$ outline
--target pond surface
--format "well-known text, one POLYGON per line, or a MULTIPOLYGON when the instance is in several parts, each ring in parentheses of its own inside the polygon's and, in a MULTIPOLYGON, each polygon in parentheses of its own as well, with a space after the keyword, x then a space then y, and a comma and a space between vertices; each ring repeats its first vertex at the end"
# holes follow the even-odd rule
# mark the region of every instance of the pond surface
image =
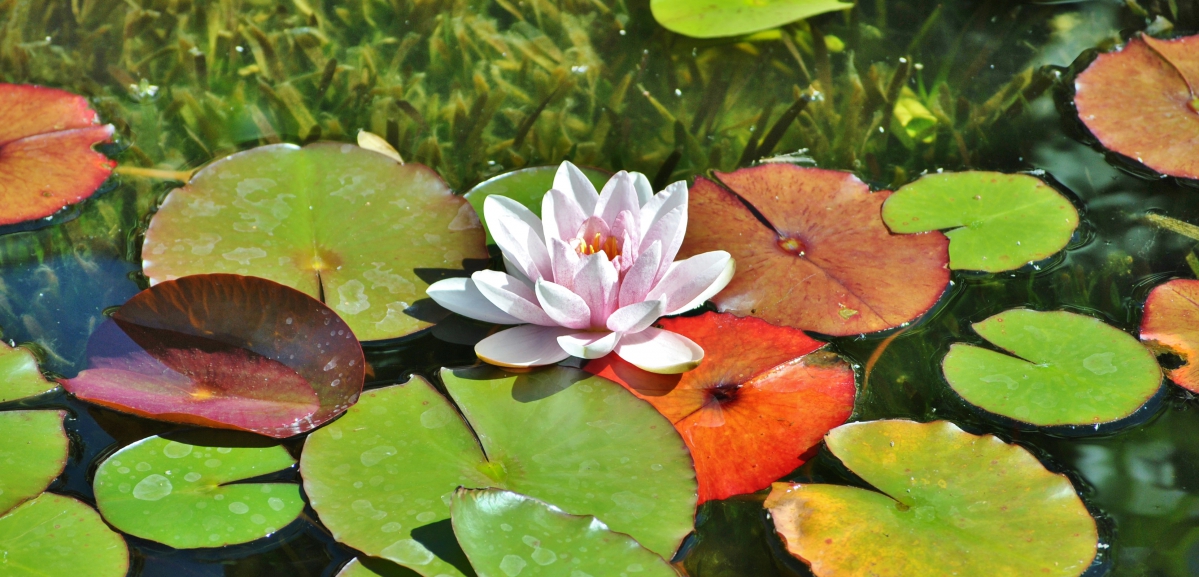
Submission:
MULTIPOLYGON (((1069 104, 1070 65, 1087 50, 1110 47, 1147 22, 1121 1, 1015 2, 864 1, 858 10, 822 16, 788 30, 795 41, 767 33, 736 41, 693 41, 667 33, 654 23, 645 1, 631 0, 366 0, 350 3, 309 0, 0 0, 0 80, 53 86, 89 96, 104 120, 118 126, 118 140, 104 150, 123 165, 182 171, 245 148, 273 142, 350 141, 360 127, 384 136, 407 160, 432 166, 457 192, 504 170, 571 160, 581 165, 642 171, 658 184, 746 165, 757 157, 791 153, 799 163, 851 170, 879 189, 901 185, 930 170, 1040 171, 1079 207, 1083 222, 1064 253, 1007 274, 956 273, 940 304, 911 326, 880 334, 832 339, 834 350, 855 363, 860 391, 853 419, 948 419, 974 433, 992 433, 1028 448, 1051 469, 1068 474, 1100 522, 1101 553, 1090 575, 1199 575, 1199 405, 1179 387, 1168 386, 1138 423, 1113 431, 1030 432, 984 418, 950 391, 938 363, 952 341, 980 342, 968 325, 1016 306, 1085 312, 1135 334, 1148 290, 1166 280, 1196 276, 1186 263, 1196 241, 1153 226, 1143 215, 1153 212, 1192 222, 1199 220, 1199 193, 1192 184, 1148 176, 1092 147, 1069 104), (879 137, 878 101, 896 70, 907 70, 912 91, 942 93, 954 127, 940 126, 935 142, 908 145, 879 137), (803 93, 814 100, 795 125, 764 150, 764 134, 803 93)), ((46 369, 69 378, 83 368, 85 343, 108 309, 121 304, 148 284, 140 272, 141 236, 153 210, 176 182, 117 175, 97 197, 35 226, 0 230, 0 329, 5 340, 34 347, 46 369)), ((130 536, 135 576, 332 576, 354 553, 333 541, 310 508, 300 520, 264 541, 217 549, 178 551, 130 536)), ((774 536, 757 493, 705 504, 680 559, 692 577, 808 575, 774 536)), ((94 504, 91 481, 100 460, 126 444, 175 427, 84 405, 62 394, 23 405, 66 408, 73 449, 65 472, 50 489, 94 504)), ((471 348, 425 335, 366 346, 374 387, 477 362, 471 348)), ((862 484, 824 451, 785 479, 862 484)), ((1197 32, 1199 4, 1153 1, 1143 9, 1170 19, 1181 33, 1197 32)), ((297 456, 303 438, 285 444, 297 456)))

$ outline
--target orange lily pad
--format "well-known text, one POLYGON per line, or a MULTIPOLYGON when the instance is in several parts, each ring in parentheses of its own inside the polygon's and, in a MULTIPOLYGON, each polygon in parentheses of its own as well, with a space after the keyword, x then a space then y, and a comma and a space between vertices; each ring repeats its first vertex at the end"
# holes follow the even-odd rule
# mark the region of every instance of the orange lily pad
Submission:
POLYGON ((805 462, 807 453, 831 429, 845 422, 852 412, 856 389, 853 369, 834 354, 821 350, 826 344, 812 339, 799 330, 771 325, 761 319, 709 312, 695 317, 663 319, 660 327, 690 338, 705 350, 705 358, 698 368, 680 375, 662 375, 645 372, 611 354, 584 366, 587 371, 617 382, 650 403, 671 421, 689 447, 696 466, 700 503, 763 489, 805 462))
POLYGON ((851 173, 778 164, 769 164, 716 175, 721 184, 699 177, 691 191, 688 228, 679 258, 714 250, 727 250, 737 262, 737 272, 730 284, 712 300, 721 312, 760 317, 771 323, 838 336, 886 330, 912 321, 933 307, 948 285, 948 239, 940 232, 892 235, 881 218, 881 206, 892 192, 873 192, 851 173))
POLYGON ((1182 366, 1167 371, 1167 376, 1177 385, 1194 392, 1199 392, 1199 365, 1194 361, 1199 360, 1199 280, 1176 279, 1156 287, 1148 294, 1140 327, 1140 339, 1160 349, 1177 354, 1186 362, 1182 366))
POLYGON ((93 145, 108 140, 114 132, 113 125, 98 125, 98 118, 84 97, 55 89, 28 85, 0 84, 0 207, 0 226, 48 217, 69 205, 87 199, 108 177, 116 163, 92 149, 93 145))

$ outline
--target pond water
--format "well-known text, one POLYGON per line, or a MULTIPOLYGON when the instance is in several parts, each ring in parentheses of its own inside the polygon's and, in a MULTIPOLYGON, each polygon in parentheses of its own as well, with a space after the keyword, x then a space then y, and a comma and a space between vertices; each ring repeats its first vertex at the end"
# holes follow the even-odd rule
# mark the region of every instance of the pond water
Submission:
MULTIPOLYGON (((930 170, 1040 171, 1079 207, 1083 222, 1065 252, 1008 274, 953 273, 951 288, 931 312, 897 332, 831 339, 835 351, 855 363, 860 391, 853 419, 949 419, 972 433, 992 433, 1028 448, 1052 470, 1067 473, 1100 523, 1101 553, 1089 575, 1199 576, 1199 409, 1192 395, 1168 385, 1137 423, 1112 431, 1031 431, 983 418, 947 387, 938 363, 952 341, 980 342, 968 325, 1016 306, 1081 311, 1135 334, 1148 290, 1167 279, 1195 277, 1185 262, 1197 242, 1150 224, 1143 215, 1152 212, 1194 222, 1199 216, 1199 193, 1191 183, 1151 177, 1093 147, 1069 105, 1071 64, 1090 49, 1110 47, 1147 24, 1123 0, 1057 2, 864 0, 856 10, 821 16, 790 29, 787 43, 768 33, 735 41, 695 41, 664 32, 641 0, 365 0, 349 3, 313 0, 0 0, 0 80, 42 84, 86 95, 119 135, 104 151, 124 165, 184 171, 238 150, 272 142, 349 141, 360 127, 386 137, 408 161, 431 165, 457 192, 509 169, 573 160, 580 165, 642 171, 658 184, 746 165, 760 156, 794 153, 800 163, 853 171, 880 190, 901 185, 930 170), (907 70, 912 91, 940 91, 955 124, 932 143, 909 146, 877 136, 883 97, 896 70, 907 70), (815 98, 802 119, 764 152, 761 137, 803 93, 815 98)), ((176 181, 118 174, 97 197, 35 226, 0 230, 0 325, 4 340, 33 347, 48 371, 70 377, 83 368, 86 340, 105 315, 148 284, 140 269, 140 242, 151 213, 176 181)), ((300 520, 267 539, 240 546, 182 552, 130 536, 134 576, 332 576, 354 553, 334 542, 309 508, 300 520)), ((807 568, 783 549, 761 507, 761 493, 704 504, 679 560, 692 577, 809 575, 807 568)), ((23 402, 21 406, 66 408, 73 449, 65 472, 49 489, 95 505, 90 482, 100 461, 123 445, 176 427, 123 415, 58 396, 23 402)), ((367 344, 373 387, 476 362, 472 349, 428 333, 407 340, 367 344)), ((826 450, 785 479, 862 484, 826 450)), ((1199 30, 1199 3, 1152 0, 1141 5, 1187 34, 1199 30)), ((303 438, 284 443, 297 456, 303 438)))

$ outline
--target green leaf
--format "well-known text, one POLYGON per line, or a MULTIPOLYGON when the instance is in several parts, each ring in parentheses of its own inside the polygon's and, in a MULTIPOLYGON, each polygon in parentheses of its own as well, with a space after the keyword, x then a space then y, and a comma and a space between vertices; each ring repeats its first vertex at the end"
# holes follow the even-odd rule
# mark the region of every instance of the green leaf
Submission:
POLYGON ((0 515, 22 502, 37 496, 62 472, 68 457, 69 441, 63 426, 66 411, 49 410, 0 411, 0 471, 0 515))
POLYGON ((1039 179, 1029 175, 971 171, 958 173, 931 174, 901 188, 887 199, 882 208, 883 221, 894 233, 915 233, 947 229, 951 269, 996 272, 1018 269, 1028 263, 1049 257, 1066 247, 1079 221, 1079 215, 1069 200, 1039 179))
POLYGON ((664 27, 673 32, 697 38, 710 38, 742 35, 778 27, 824 13, 852 8, 854 4, 831 0, 704 0, 651 0, 650 6, 655 19, 664 27))
MULTIPOLYGON (((516 200, 540 217, 543 197, 553 186, 554 178, 559 166, 540 166, 517 170, 498 175, 475 186, 464 195, 474 209, 478 217, 486 230, 486 220, 484 216, 483 205, 486 198, 492 195, 504 196, 516 200)), ((600 170, 583 167, 581 169, 590 182, 600 191, 612 174, 600 170)), ((487 243, 492 244, 494 241, 488 230, 487 243)))
POLYGON ((547 503, 513 492, 495 489, 460 489, 454 494, 451 509, 454 532, 476 571, 481 575, 561 576, 566 574, 607 575, 635 575, 639 577, 677 577, 678 573, 661 557, 646 549, 629 536, 609 530, 605 524, 594 517, 570 515, 547 503))
POLYGON ((188 186, 171 192, 149 225, 142 251, 145 273, 155 283, 187 275, 224 272, 264 277, 325 300, 364 342, 407 335, 430 326, 431 317, 422 309, 430 280, 462 271, 465 259, 487 259, 483 231, 473 211, 431 169, 417 164, 400 165, 386 156, 348 144, 320 143, 302 148, 285 144, 260 147, 221 159, 197 173, 188 186))
POLYGON ((341 568, 335 577, 417 577, 420 575, 411 570, 395 564, 377 559, 369 559, 355 558, 341 568))
POLYGON ((26 398, 42 394, 55 389, 57 385, 46 380, 39 370, 36 359, 32 353, 22 348, 13 348, 0 341, 0 403, 26 398))
POLYGON ((221 546, 252 541, 269 535, 295 520, 304 507, 297 483, 232 483, 282 470, 296 463, 282 446, 258 448, 193 445, 154 436, 126 446, 103 462, 96 473, 94 488, 99 508, 106 520, 121 531, 180 549, 221 546))
POLYGON ((519 374, 484 367, 442 371, 441 378, 461 413, 429 384, 416 376, 406 384, 368 391, 342 418, 308 436, 301 459, 305 489, 313 508, 338 540, 365 553, 409 566, 424 575, 461 575, 467 562, 453 542, 448 521, 451 496, 458 487, 509 489, 553 504, 574 515, 595 515, 615 531, 627 533, 653 552, 669 557, 692 528, 697 486, 689 454, 668 420, 616 383, 572 369, 559 367, 519 374))
POLYGON ((817 575, 888 575, 1021 577, 1039 574, 1048 577, 1076 577, 1090 566, 1098 545, 1096 525, 1066 476, 1047 471, 1027 450, 992 437, 967 434, 950 422, 917 423, 903 419, 846 424, 833 430, 826 438, 828 448, 853 472, 880 491, 833 485, 777 483, 764 504, 789 551, 811 565, 817 575))
POLYGON ((1014 308, 972 325, 977 334, 1012 355, 961 343, 953 344, 943 362, 943 372, 951 387, 967 401, 989 412, 1038 426, 1091 425, 1116 421, 1131 415, 1146 403, 1160 388, 1162 374, 1154 356, 1132 336, 1091 317, 1063 311, 1041 312, 1014 308))
POLYGON ((107 526, 96 511, 74 499, 49 493, 43 493, 36 498, 23 504, 0 518, 0 574, 10 577, 122 577, 128 572, 129 554, 123 538, 107 526))

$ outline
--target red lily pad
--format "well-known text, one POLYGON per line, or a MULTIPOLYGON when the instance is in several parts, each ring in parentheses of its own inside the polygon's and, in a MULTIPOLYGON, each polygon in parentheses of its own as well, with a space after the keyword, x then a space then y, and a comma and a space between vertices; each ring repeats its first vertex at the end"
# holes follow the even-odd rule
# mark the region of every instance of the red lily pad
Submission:
POLYGON ((1146 35, 1130 40, 1122 50, 1099 55, 1075 80, 1075 104, 1080 118, 1090 131, 1106 148, 1131 158, 1160 173, 1185 178, 1199 178, 1199 103, 1195 89, 1199 87, 1199 35, 1171 40, 1158 40, 1146 35))
POLYGON ((120 411, 164 421, 241 430, 282 438, 309 431, 337 416, 356 401, 364 380, 364 360, 361 346, 346 323, 322 303, 298 291, 266 279, 225 274, 188 276, 159 284, 135 296, 92 336, 88 346, 89 368, 62 383, 67 390, 83 400, 120 411))
POLYGON ((853 369, 836 355, 820 350, 826 345, 795 329, 775 326, 756 318, 709 312, 695 317, 664 319, 660 323, 661 328, 689 337, 705 350, 705 358, 698 368, 680 375, 662 375, 645 372, 612 354, 587 364, 584 370, 620 383, 656 408, 672 422, 692 452, 699 486, 699 503, 759 490, 803 464, 807 453, 831 429, 845 422, 852 412, 856 389, 853 369))
POLYGON ((0 84, 0 207, 0 225, 8 225, 50 216, 67 206, 88 198, 108 177, 116 163, 92 149, 93 145, 107 140, 113 135, 113 125, 97 125, 98 118, 84 97, 55 89, 26 85, 0 84))
POLYGON ((691 191, 688 228, 679 258, 714 250, 727 250, 737 262, 737 272, 730 284, 712 300, 722 312, 759 317, 771 323, 838 336, 885 330, 911 321, 932 308, 949 283, 947 238, 939 232, 892 235, 881 219, 881 207, 891 191, 873 192, 851 173, 778 164, 769 164, 716 175, 724 186, 700 177, 691 191))
POLYGON ((1165 352, 1171 352, 1181 357, 1186 362, 1182 366, 1167 371, 1167 376, 1177 385, 1194 392, 1199 392, 1199 359, 1199 280, 1177 279, 1155 287, 1147 297, 1140 328, 1140 339, 1165 352))

